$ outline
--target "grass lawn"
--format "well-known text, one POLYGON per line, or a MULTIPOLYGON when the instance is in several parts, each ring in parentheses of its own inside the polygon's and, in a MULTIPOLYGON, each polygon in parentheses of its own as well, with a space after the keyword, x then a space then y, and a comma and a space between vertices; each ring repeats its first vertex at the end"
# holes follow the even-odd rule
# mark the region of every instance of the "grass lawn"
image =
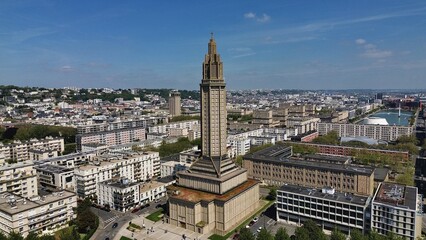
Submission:
MULTIPOLYGON (((229 238, 230 236, 236 232, 241 228, 247 225, 254 217, 258 215, 262 212, 264 211, 273 204, 276 202, 274 201, 266 201, 267 203, 259 210, 249 218, 234 229, 226 234, 225 236, 221 236, 216 234, 211 235, 208 239, 215 240, 225 240, 229 238)), ((263 201, 265 200, 260 200, 263 201)))
POLYGON ((162 219, 164 210, 161 207, 160 209, 153 213, 147 216, 146 218, 152 221, 156 222, 162 219))
POLYGON ((119 239, 122 240, 133 240, 127 237, 123 236, 119 239))

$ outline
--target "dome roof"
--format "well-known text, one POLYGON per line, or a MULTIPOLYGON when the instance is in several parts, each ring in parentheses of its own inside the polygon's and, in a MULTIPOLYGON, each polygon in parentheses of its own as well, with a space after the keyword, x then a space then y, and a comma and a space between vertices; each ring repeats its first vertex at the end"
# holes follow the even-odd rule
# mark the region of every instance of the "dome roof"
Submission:
POLYGON ((377 117, 370 117, 363 119, 363 124, 376 125, 389 125, 386 119, 385 118, 377 117))

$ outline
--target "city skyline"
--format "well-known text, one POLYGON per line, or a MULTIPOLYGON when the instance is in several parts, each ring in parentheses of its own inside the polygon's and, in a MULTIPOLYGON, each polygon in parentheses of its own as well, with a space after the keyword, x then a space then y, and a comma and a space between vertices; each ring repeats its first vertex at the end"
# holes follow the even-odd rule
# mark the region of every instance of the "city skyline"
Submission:
POLYGON ((213 31, 220 46, 218 50, 226 63, 225 77, 229 90, 248 89, 360 89, 364 88, 379 89, 426 89, 426 59, 426 37, 423 31, 426 21, 426 4, 420 1, 407 2, 401 1, 357 1, 352 3, 332 1, 323 4, 314 1, 292 2, 273 1, 266 4, 251 2, 192 2, 178 3, 170 1, 162 2, 132 2, 107 4, 99 1, 83 2, 62 2, 48 1, 26 2, 6 1, 0 3, 0 84, 9 85, 51 87, 66 87, 157 88, 196 89, 196 85, 202 77, 200 66, 200 53, 204 53, 205 38, 213 31))

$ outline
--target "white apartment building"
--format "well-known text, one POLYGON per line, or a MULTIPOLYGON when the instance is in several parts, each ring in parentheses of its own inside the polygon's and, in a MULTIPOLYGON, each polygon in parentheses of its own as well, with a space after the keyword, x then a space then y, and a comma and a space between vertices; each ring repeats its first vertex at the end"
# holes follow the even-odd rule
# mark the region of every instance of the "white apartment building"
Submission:
POLYGON ((112 122, 107 122, 105 118, 102 123, 95 123, 96 121, 78 125, 77 128, 77 133, 80 134, 97 132, 117 130, 120 129, 139 127, 146 128, 152 126, 161 122, 167 120, 167 117, 144 117, 129 119, 117 119, 112 122))
POLYGON ((319 224, 323 229, 332 230, 336 227, 343 232, 348 233, 353 229, 357 229, 364 233, 365 229, 368 229, 370 221, 367 213, 371 198, 370 196, 363 196, 337 192, 332 188, 317 189, 294 185, 283 185, 277 192, 277 199, 276 203, 277 211, 277 221, 280 222, 301 224, 310 219, 319 224))
POLYGON ((42 150, 52 152, 56 152, 56 154, 64 152, 64 138, 59 138, 47 137, 43 139, 32 139, 28 141, 22 141, 16 140, 12 143, 8 144, 4 144, 0 142, 0 164, 5 161, 10 159, 18 161, 18 162, 30 160, 30 150, 42 150))
POLYGON ((82 145, 89 143, 100 143, 105 144, 109 146, 124 144, 133 142, 137 141, 141 141, 146 139, 146 135, 145 128, 141 127, 135 127, 133 128, 129 128, 113 130, 112 131, 96 132, 84 134, 80 134, 76 135, 77 150, 82 150, 82 145))
POLYGON ((324 135, 329 132, 333 131, 337 132, 339 137, 353 137, 364 136, 378 140, 391 141, 395 140, 401 136, 409 136, 413 134, 413 127, 402 126, 392 125, 377 125, 355 124, 350 124, 328 123, 318 123, 318 129, 319 135, 324 135))
POLYGON ((74 169, 74 173, 76 185, 76 190, 78 197, 83 198, 90 196, 95 196, 97 192, 98 183, 101 182, 113 179, 127 178, 130 182, 147 181, 160 175, 160 158, 158 152, 138 152, 136 153, 117 153, 113 155, 104 155, 95 157, 89 164, 80 166, 74 169))
POLYGON ((320 119, 318 118, 310 118, 306 117, 302 118, 298 117, 292 117, 287 119, 287 127, 297 129, 297 130, 299 134, 303 134, 310 131, 314 131, 317 130, 317 126, 320 121, 320 119))
POLYGON ((166 195, 166 184, 155 181, 145 182, 146 183, 134 182, 130 182, 129 179, 123 178, 116 181, 107 181, 99 183, 97 194, 98 198, 98 204, 105 206, 108 205, 112 209, 118 211, 125 212, 134 208, 139 207, 156 200, 166 195))
POLYGON ((0 194, 0 231, 5 233, 16 232, 21 233, 24 237, 28 235, 29 232, 35 232, 39 234, 50 234, 60 229, 67 227, 69 221, 76 218, 73 208, 77 208, 77 199, 74 193, 66 191, 62 191, 49 194, 45 193, 29 198, 25 198, 21 196, 12 194, 0 194))
POLYGON ((235 155, 236 156, 243 155, 247 154, 250 150, 251 143, 251 139, 247 138, 233 138, 231 141, 228 137, 228 146, 230 146, 232 148, 235 155))
POLYGON ((418 190, 417 187, 413 187, 395 184, 393 183, 381 183, 376 192, 372 203, 371 228, 380 234, 386 235, 390 232, 402 237, 405 239, 414 240, 421 236, 422 220, 422 201, 423 203, 422 195, 418 194, 418 190))
POLYGON ((171 176, 176 176, 176 174, 177 172, 187 170, 192 165, 188 163, 184 163, 176 161, 168 161, 166 162, 161 162, 160 173, 161 178, 171 176))
POLYGON ((149 127, 148 130, 149 133, 165 133, 169 134, 170 129, 183 128, 190 130, 191 130, 195 128, 200 126, 197 125, 200 125, 200 121, 198 120, 189 120, 187 121, 173 122, 171 123, 161 124, 149 127))
POLYGON ((35 166, 38 177, 39 182, 41 186, 46 187, 50 189, 66 189, 72 191, 74 191, 75 184, 74 179, 74 173, 73 169, 57 165, 47 164, 35 166))
POLYGON ((98 155, 96 151, 91 151, 93 152, 88 152, 74 153, 47 159, 41 160, 34 162, 35 165, 51 164, 56 165, 62 166, 73 169, 73 168, 86 164, 93 159, 98 155))
POLYGON ((0 167, 0 195, 8 192, 25 197, 30 197, 38 195, 37 182, 37 176, 36 171, 32 162, 26 161, 0 167))

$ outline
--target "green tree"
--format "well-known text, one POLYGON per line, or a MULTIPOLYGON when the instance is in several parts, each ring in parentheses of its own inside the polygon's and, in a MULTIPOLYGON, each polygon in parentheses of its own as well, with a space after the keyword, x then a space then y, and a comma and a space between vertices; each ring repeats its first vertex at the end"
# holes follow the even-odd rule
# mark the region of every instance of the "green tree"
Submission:
POLYGON ((250 230, 246 228, 242 228, 240 231, 239 239, 242 240, 255 240, 255 238, 251 231, 250 230))
POLYGON ((0 233, 0 240, 8 240, 8 238, 1 230, 0 233))
POLYGON ((288 234, 286 229, 282 227, 280 227, 277 231, 275 235, 275 240, 290 240, 290 236, 288 234))
POLYGON ((333 145, 338 145, 339 143, 339 137, 337 132, 335 131, 331 131, 325 135, 321 136, 318 137, 313 140, 314 143, 322 144, 333 145))
POLYGON ((256 238, 256 240, 274 240, 274 239, 273 235, 264 228, 263 229, 262 228, 256 238))
POLYGON ((387 240, 386 237, 386 236, 381 235, 374 231, 370 231, 368 234, 368 235, 367 239, 370 240, 387 240))
POLYGON ((346 240, 346 236, 340 231, 336 228, 332 231, 331 237, 330 235, 330 240, 346 240))
POLYGON ((326 240, 328 239, 324 232, 322 230, 315 222, 311 220, 307 220, 303 225, 302 228, 304 228, 308 231, 310 236, 312 236, 313 239, 320 240, 326 240))
POLYGON ((21 233, 19 232, 15 232, 13 231, 9 233, 9 235, 8 240, 24 240, 24 239, 21 233))
POLYGON ((350 234, 351 238, 351 240, 367 240, 367 236, 366 238, 358 229, 353 229, 355 230, 352 230, 350 234))
POLYGON ((37 234, 38 233, 32 232, 28 232, 30 233, 26 236, 25 240, 39 240, 39 238, 37 234))
POLYGON ((243 156, 240 155, 236 157, 235 162, 236 164, 242 167, 243 165, 243 156))
POLYGON ((273 146, 273 144, 263 144, 265 145, 255 146, 257 147, 252 147, 249 152, 249 154, 255 153, 256 152, 267 148, 273 146))
POLYGON ((49 235, 45 234, 41 236, 40 235, 38 240, 56 240, 54 236, 53 235, 49 235))
POLYGON ((75 227, 68 227, 70 228, 66 228, 61 231, 59 236, 61 240, 75 240, 80 238, 80 236, 75 227))
POLYGON ((274 186, 273 188, 271 188, 269 192, 267 198, 266 196, 267 200, 271 200, 271 201, 276 199, 277 194, 277 190, 274 186))
POLYGON ((301 227, 297 227, 299 228, 296 228, 294 236, 294 240, 310 240, 315 238, 311 238, 309 231, 305 228, 301 227))

